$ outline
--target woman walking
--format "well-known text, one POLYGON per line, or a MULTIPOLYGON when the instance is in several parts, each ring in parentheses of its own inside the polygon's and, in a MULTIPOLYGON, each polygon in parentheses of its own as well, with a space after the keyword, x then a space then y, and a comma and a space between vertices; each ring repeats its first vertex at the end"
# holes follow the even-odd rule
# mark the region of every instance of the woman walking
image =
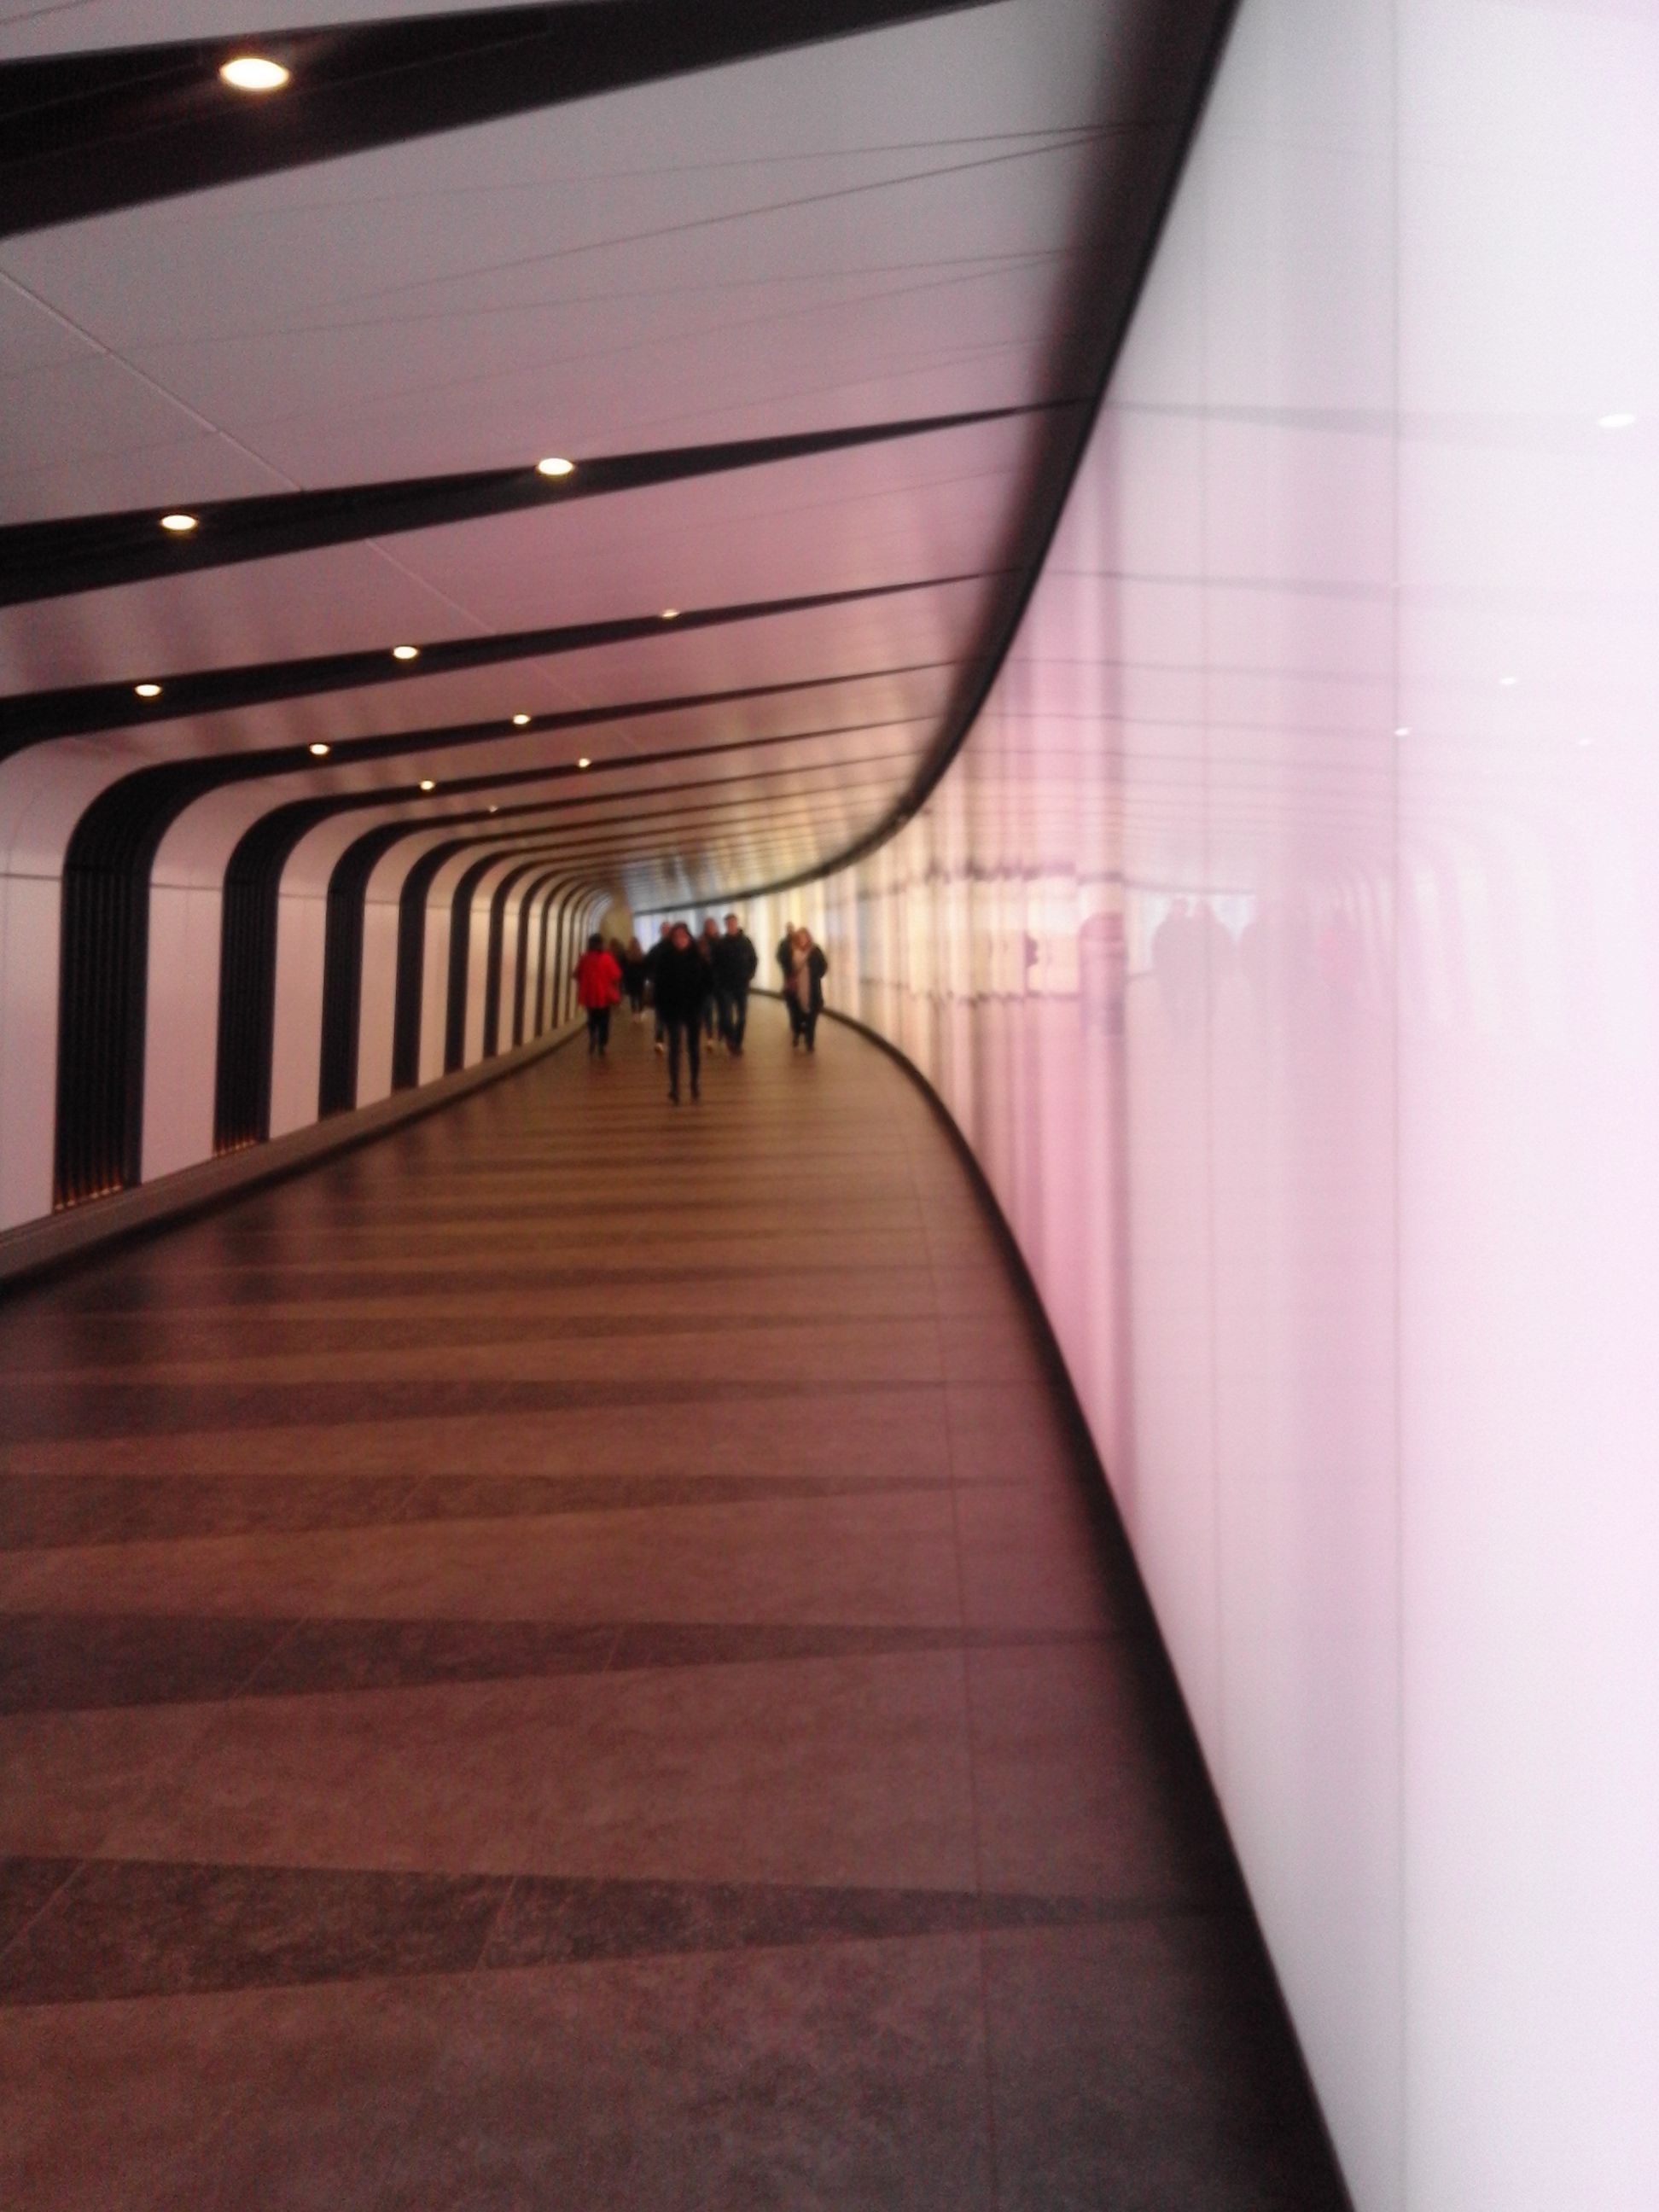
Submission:
POLYGON ((622 976, 618 963, 605 948, 602 936, 596 932, 588 938, 586 949, 577 963, 575 973, 578 1001, 586 1012, 589 1055, 605 1057, 608 1046, 611 1011, 621 997, 622 976))
POLYGON ((804 1043, 808 1053, 815 1052, 816 1026, 823 1005, 823 982, 829 968, 826 956, 812 939, 809 930, 804 926, 796 929, 788 942, 789 962, 785 989, 792 1030, 792 1049, 804 1043))

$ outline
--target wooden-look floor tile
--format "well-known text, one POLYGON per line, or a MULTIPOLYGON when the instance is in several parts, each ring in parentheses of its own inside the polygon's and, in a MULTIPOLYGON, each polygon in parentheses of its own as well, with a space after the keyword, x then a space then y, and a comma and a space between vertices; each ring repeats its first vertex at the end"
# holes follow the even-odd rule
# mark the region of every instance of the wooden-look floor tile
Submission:
POLYGON ((0 2203, 38 2212, 528 2207, 997 2212, 1110 2203, 1133 2212, 1333 2212, 1316 2122, 1125 1546, 997 1228, 927 1099, 872 1045, 827 1024, 817 1056, 789 1055, 780 1009, 757 1006, 749 1054, 709 1065, 698 1108, 671 1110, 647 1033, 626 1023, 604 1067, 564 1053, 388 1138, 0 1308, 0 2203))

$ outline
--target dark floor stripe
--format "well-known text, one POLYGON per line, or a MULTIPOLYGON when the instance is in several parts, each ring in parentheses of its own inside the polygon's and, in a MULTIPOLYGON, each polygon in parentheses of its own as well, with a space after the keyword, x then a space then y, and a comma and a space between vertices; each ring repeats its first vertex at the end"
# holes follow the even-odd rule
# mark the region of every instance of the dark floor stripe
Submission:
POLYGON ((686 1475, 592 1476, 455 1474, 332 1476, 252 1474, 103 1476, 0 1474, 0 1551, 82 1547, 221 1536, 299 1533, 461 1520, 487 1520, 925 1492, 950 1489, 951 1477, 923 1475, 686 1475))
MULTIPOLYGON (((614 1344, 619 1376, 637 1363, 632 1338, 619 1334, 613 1315, 596 1313, 546 1314, 527 1302, 507 1312, 422 1308, 404 1315, 356 1316, 348 1323, 349 1352, 448 1352, 466 1348, 608 1341, 614 1344)), ((170 1322, 164 1355, 170 1363, 237 1361, 308 1357, 325 1365, 347 1347, 337 1316, 261 1316, 252 1334, 246 1313, 193 1320, 181 1313, 170 1322)), ((129 1370, 142 1371, 156 1362, 155 1329, 149 1316, 135 1316, 129 1323, 105 1323, 94 1346, 69 1340, 56 1321, 13 1333, 9 1346, 10 1387, 48 1379, 99 1382, 129 1370)), ((822 1328, 828 1316, 787 1311, 709 1312, 688 1302, 678 1312, 652 1316, 647 1325, 653 1340, 710 1334, 714 1327, 729 1331, 738 1365, 745 1340, 792 1329, 807 1333, 822 1328)), ((918 1315, 913 1304, 908 1311, 855 1312, 835 1318, 878 1328, 933 1322, 932 1314, 918 1315)))
POLYGON ((46 1899, 0 1954, 0 2005, 9 2007, 195 1994, 362 1978, 463 1972, 754 1948, 1070 1926, 1216 1909, 1163 1901, 933 1890, 495 1876, 100 1860, 0 1861, 0 1894, 46 1899))
POLYGON ((1100 1640, 1092 1632, 1007 1631, 942 1626, 643 1622, 576 1624, 441 1619, 303 1620, 139 1613, 88 1614, 0 1613, 0 1715, 163 1706, 256 1697, 327 1694, 556 1676, 836 1658, 871 1658, 994 1646, 1021 1648, 1100 1640))
MULTIPOLYGON (((491 1252, 478 1252, 467 1261, 355 1267, 344 1260, 325 1267, 299 1257, 289 1265, 176 1267, 165 1274, 123 1277, 118 1258, 107 1269, 59 1287, 58 1310, 67 1317, 90 1315, 149 1319, 206 1310, 234 1310, 246 1328, 252 1310, 324 1299, 331 1304, 408 1297, 468 1298, 501 1282, 500 1260, 491 1252)), ((514 1265, 512 1279, 514 1293, 531 1298, 545 1291, 590 1289, 608 1293, 628 1285, 696 1285, 702 1296, 722 1285, 750 1285, 765 1279, 797 1283, 808 1255, 789 1261, 669 1266, 642 1264, 514 1265)), ((811 1277, 870 1279, 869 1262, 811 1260, 811 1277)), ((888 1272, 927 1276, 927 1263, 914 1261, 888 1272)))
POLYGON ((937 1383, 904 1380, 769 1381, 694 1379, 680 1382, 619 1377, 614 1381, 555 1381, 460 1377, 433 1381, 399 1378, 337 1382, 319 1378, 295 1383, 104 1382, 84 1376, 70 1382, 25 1377, 9 1385, 0 1413, 0 1443, 182 1434, 202 1430, 302 1430, 362 1423, 411 1422, 456 1417, 518 1416, 596 1408, 613 1410, 621 1419, 640 1405, 704 1405, 803 1399, 862 1400, 938 1389, 937 1383))

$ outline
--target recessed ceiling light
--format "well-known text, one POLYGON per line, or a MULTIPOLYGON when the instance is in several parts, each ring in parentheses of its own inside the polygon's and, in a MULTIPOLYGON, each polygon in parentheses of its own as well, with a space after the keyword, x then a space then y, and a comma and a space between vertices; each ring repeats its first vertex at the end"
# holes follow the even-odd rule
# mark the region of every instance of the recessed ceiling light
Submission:
POLYGON ((490 815, 495 815, 500 811, 497 805, 492 805, 487 810, 490 815))
POLYGON ((1411 735, 1410 726, 1398 726, 1395 730, 1394 733, 1396 738, 1403 738, 1411 735))
POLYGON ((1638 418, 1632 412, 1615 411, 1603 416, 1598 419, 1598 428, 1608 431, 1623 430, 1634 426, 1638 418))
POLYGON ((550 456, 539 459, 536 465, 537 471, 545 477, 554 478, 566 477, 574 472, 575 464, 568 459, 557 456, 550 456))
POLYGON ((151 699, 161 696, 161 687, 159 684, 153 682, 143 682, 134 685, 135 692, 140 698, 151 699))
POLYGON ((435 789, 435 781, 431 779, 422 779, 419 784, 419 789, 423 793, 429 793, 435 789))
POLYGON ((1520 679, 1516 675, 1504 675, 1498 679, 1500 688, 1513 688, 1518 685, 1520 679))
POLYGON ((220 67, 221 79, 238 90, 247 92, 264 93, 279 89, 289 82, 290 71, 283 65, 267 58, 247 55, 233 58, 220 67))
POLYGON ((661 610, 661 619, 667 621, 678 618, 680 611, 678 608, 671 607, 661 610))
POLYGON ((592 764, 588 756, 579 757, 577 763, 579 769, 586 769, 592 764))
POLYGON ((326 743, 319 741, 312 743, 307 749, 313 757, 326 757, 331 752, 331 746, 326 743))
POLYGON ((161 527, 167 532, 180 534, 187 533, 198 528, 198 517, 184 513, 168 513, 160 519, 161 527))
POLYGON ((400 661, 410 661, 418 656, 419 648, 412 645, 402 644, 392 647, 392 658, 400 661))
POLYGON ((511 718, 513 726, 520 727, 527 726, 530 722, 532 718, 528 714, 520 713, 515 714, 511 718))

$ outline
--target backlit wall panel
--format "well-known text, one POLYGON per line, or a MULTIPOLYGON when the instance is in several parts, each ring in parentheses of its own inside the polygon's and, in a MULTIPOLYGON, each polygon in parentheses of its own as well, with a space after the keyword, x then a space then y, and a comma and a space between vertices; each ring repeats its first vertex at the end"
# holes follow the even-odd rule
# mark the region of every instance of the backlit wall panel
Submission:
POLYGON ((1659 1513, 1656 1262, 1659 1244, 1659 15, 1632 0, 1247 0, 1085 464, 1015 648, 953 769, 915 821, 853 872, 746 908, 766 969, 787 911, 825 941, 830 1000, 888 1036, 933 1083, 975 1150, 1032 1268, 1130 1528, 1361 2212, 1648 2212, 1658 2202, 1659 1906, 1659 1513))

